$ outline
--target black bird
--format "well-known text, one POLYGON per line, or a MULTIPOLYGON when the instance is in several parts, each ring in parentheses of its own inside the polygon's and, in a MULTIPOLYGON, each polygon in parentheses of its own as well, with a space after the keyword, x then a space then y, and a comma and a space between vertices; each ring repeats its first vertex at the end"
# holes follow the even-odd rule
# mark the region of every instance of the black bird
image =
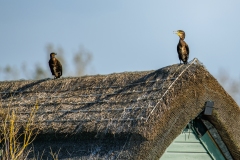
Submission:
POLYGON ((185 32, 182 30, 178 30, 174 32, 174 33, 178 35, 180 39, 179 38, 179 42, 177 46, 177 50, 180 62, 180 65, 182 60, 184 64, 185 64, 189 63, 187 62, 189 57, 189 48, 186 42, 184 41, 185 37, 185 32))
POLYGON ((53 52, 49 54, 51 55, 50 56, 49 65, 52 75, 54 75, 56 79, 61 77, 59 76, 62 76, 62 66, 58 59, 55 58, 55 54, 56 56, 57 54, 53 52))

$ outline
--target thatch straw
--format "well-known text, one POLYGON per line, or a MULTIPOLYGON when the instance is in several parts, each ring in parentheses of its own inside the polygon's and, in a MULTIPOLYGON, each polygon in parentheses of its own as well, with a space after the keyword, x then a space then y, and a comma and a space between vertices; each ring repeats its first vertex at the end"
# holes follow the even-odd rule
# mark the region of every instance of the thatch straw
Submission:
MULTIPOLYGON (((155 71, 114 73, 109 75, 101 75, 77 77, 73 78, 47 79, 36 81, 12 81, 0 82, 0 91, 2 108, 12 108, 19 114, 18 121, 20 124, 24 122, 31 109, 37 102, 40 106, 35 120, 42 135, 52 134, 57 135, 81 135, 87 133, 97 134, 101 137, 108 135, 110 140, 99 143, 100 149, 97 153, 102 151, 102 147, 113 142, 112 152, 105 147, 105 153, 97 154, 99 159, 105 156, 112 156, 120 159, 126 156, 130 159, 156 159, 160 157, 164 151, 190 120, 194 119, 203 109, 204 103, 208 100, 214 101, 216 109, 214 110, 213 115, 208 117, 209 121, 215 126, 234 158, 240 158, 240 112, 239 108, 232 98, 228 95, 215 79, 196 58, 187 65, 174 65, 165 67, 155 71), (113 135, 119 136, 123 135, 122 141, 116 140, 113 135)), ((88 153, 88 157, 95 157, 88 153)))

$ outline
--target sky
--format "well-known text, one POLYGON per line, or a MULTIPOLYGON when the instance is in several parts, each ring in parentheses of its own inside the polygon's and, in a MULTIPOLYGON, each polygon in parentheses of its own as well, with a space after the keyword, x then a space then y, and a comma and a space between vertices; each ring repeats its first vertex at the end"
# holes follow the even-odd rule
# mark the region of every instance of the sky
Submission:
MULTIPOLYGON (((219 74, 220 69, 225 69, 234 78, 240 79, 239 63, 240 55, 239 50, 240 44, 239 40, 240 34, 240 0, 224 0, 220 1, 214 0, 203 0, 199 1, 183 0, 179 1, 175 0, 162 1, 158 0, 103 0, 99 1, 95 0, 73 0, 69 1, 53 0, 32 1, 28 0, 11 0, 13 1, 0 0, 0 68, 9 65, 19 68, 24 62, 30 68, 34 68, 35 64, 39 64, 47 68, 48 66, 47 62, 48 56, 46 52, 46 45, 51 43, 56 47, 63 47, 67 61, 71 62, 74 54, 82 46, 92 53, 93 59, 91 64, 94 69, 91 74, 108 74, 116 72, 155 70, 173 64, 179 63, 176 47, 179 39, 173 32, 180 29, 185 31, 186 35, 185 41, 189 44, 190 54, 189 60, 197 57, 214 76, 219 74)), ((0 74, 0 80, 4 79, 0 74)), ((20 78, 25 79, 24 74, 20 78)))

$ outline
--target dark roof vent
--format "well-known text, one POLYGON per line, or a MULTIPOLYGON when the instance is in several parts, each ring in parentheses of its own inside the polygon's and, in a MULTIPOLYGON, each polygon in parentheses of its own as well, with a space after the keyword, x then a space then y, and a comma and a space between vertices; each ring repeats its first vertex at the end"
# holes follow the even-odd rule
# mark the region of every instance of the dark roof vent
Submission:
POLYGON ((212 112, 214 107, 212 106, 214 106, 214 102, 212 101, 207 101, 206 100, 205 105, 204 115, 212 115, 212 112))

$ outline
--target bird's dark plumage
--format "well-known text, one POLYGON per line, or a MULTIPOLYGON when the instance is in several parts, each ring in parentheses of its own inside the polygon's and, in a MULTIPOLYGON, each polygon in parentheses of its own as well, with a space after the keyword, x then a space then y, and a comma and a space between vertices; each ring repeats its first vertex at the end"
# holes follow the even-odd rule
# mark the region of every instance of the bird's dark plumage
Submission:
POLYGON ((180 37, 179 42, 177 46, 177 50, 180 62, 180 65, 182 60, 184 64, 188 64, 187 63, 189 56, 189 48, 186 42, 184 41, 185 37, 185 32, 181 30, 179 30, 175 32, 179 37, 179 39, 180 37))
POLYGON ((62 66, 58 59, 55 58, 56 53, 52 52, 50 55, 49 65, 52 75, 54 75, 54 78, 60 78, 62 75, 62 66))

